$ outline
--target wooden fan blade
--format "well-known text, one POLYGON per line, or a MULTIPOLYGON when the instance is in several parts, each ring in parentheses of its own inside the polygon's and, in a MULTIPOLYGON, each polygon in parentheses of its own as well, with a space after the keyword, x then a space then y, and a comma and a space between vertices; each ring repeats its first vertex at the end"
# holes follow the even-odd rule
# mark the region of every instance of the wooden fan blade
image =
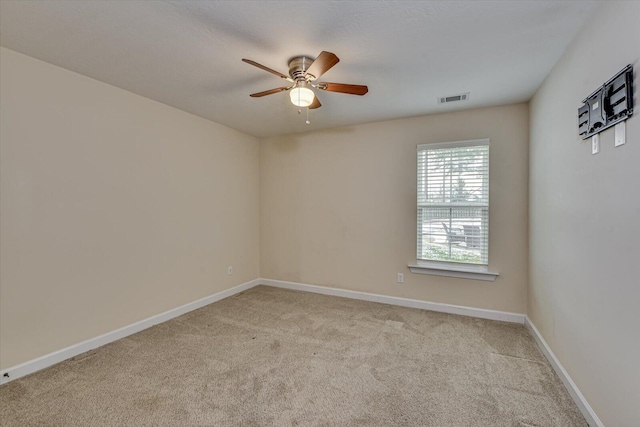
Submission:
POLYGON ((247 63, 263 70, 269 72, 286 80, 293 81, 290 77, 267 67, 254 61, 247 59, 242 59, 243 62, 247 63))
POLYGON ((332 92, 337 92, 362 96, 368 92, 368 87, 365 85, 357 85, 349 84, 333 83, 323 82, 318 84, 316 88, 332 92))
POLYGON ((307 74, 314 76, 314 80, 318 78, 330 69, 339 62, 339 58, 334 54, 330 52, 322 51, 307 70, 307 74))
POLYGON ((289 90, 292 88, 290 87, 279 87, 281 88, 277 88, 257 93, 252 94, 249 96, 254 97, 260 97, 285 91, 289 90))
POLYGON ((316 109, 321 107, 322 105, 319 100, 317 96, 316 97, 315 95, 314 100, 311 105, 308 106, 309 109, 316 109))

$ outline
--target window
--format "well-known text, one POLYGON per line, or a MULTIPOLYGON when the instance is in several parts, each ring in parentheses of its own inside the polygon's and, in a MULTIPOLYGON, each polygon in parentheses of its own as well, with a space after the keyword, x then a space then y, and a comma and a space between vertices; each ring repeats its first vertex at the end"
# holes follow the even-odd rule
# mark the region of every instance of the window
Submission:
POLYGON ((438 261, 450 263, 462 263, 487 266, 488 261, 489 170, 489 140, 480 140, 418 145, 417 185, 417 259, 425 261, 438 261))

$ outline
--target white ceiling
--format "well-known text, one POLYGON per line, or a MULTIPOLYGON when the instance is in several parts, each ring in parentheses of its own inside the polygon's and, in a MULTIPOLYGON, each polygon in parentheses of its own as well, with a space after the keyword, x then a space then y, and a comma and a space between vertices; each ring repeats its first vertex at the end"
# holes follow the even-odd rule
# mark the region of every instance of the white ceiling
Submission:
POLYGON ((461 109, 526 101, 531 97, 598 2, 588 1, 189 1, 0 1, 0 45, 260 137, 290 133, 461 109), (261 98, 250 98, 248 94, 282 86, 285 81, 240 61, 247 57, 286 74, 290 57, 303 54, 314 57, 323 49, 335 53, 342 61, 320 78, 324 81, 369 85, 369 93, 363 97, 325 92, 318 94, 324 107, 310 112, 311 125, 306 125, 284 92, 261 98), (470 91, 470 101, 438 106, 437 97, 470 91))

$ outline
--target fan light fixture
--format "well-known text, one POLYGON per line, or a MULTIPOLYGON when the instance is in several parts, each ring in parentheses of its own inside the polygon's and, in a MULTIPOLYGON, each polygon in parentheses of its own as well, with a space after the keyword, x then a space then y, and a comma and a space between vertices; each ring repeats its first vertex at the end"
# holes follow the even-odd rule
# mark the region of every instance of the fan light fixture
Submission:
POLYGON ((292 103, 296 106, 301 107, 308 107, 313 103, 315 96, 314 92, 310 89, 306 87, 294 87, 290 92, 290 99, 292 103))
POLYGON ((284 74, 249 59, 242 59, 242 61, 279 77, 288 82, 290 85, 250 94, 251 97, 261 97, 282 92, 289 91, 291 102, 298 108, 307 108, 307 124, 309 124, 308 116, 309 110, 315 110, 322 106, 313 89, 317 91, 337 92, 347 94, 363 96, 368 92, 368 87, 364 85, 358 85, 339 83, 318 82, 317 79, 339 62, 339 58, 334 53, 323 51, 315 59, 305 56, 297 56, 289 59, 289 75, 284 74))

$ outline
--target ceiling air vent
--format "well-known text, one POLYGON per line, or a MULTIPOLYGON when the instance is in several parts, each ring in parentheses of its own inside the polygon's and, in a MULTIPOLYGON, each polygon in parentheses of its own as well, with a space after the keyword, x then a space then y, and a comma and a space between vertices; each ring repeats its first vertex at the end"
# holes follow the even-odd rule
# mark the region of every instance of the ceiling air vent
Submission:
POLYGON ((438 104, 444 104, 454 102, 463 101, 468 100, 470 92, 467 92, 467 93, 452 95, 444 97, 438 97, 438 104))

